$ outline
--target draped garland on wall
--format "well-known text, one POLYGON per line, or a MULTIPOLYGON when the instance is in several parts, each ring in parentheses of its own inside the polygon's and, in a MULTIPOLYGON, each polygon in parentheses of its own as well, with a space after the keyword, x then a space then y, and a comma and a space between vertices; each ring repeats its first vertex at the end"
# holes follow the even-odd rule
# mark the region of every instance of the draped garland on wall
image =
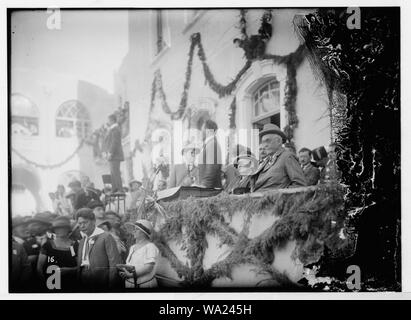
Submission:
MULTIPOLYGON (((158 93, 161 103, 163 112, 170 115, 171 119, 176 120, 181 119, 185 112, 187 105, 188 92, 191 84, 191 77, 194 52, 195 47, 198 47, 197 54, 201 62, 206 84, 221 98, 232 94, 241 78, 250 67, 255 59, 247 59, 245 64, 230 83, 224 85, 217 82, 208 64, 200 33, 194 33, 190 39, 190 46, 185 76, 184 88, 178 109, 176 111, 172 111, 167 102, 162 80, 161 71, 157 69, 154 75, 151 91, 150 111, 153 109, 156 95, 158 93)), ((298 120, 296 112, 296 98, 297 92, 296 71, 303 60, 305 55, 305 46, 301 45, 293 52, 284 56, 267 54, 262 54, 257 58, 271 60, 275 63, 285 65, 287 69, 287 78, 285 88, 285 97, 284 101, 285 109, 288 112, 287 123, 284 130, 288 139, 292 143, 294 131, 298 125, 298 120)), ((271 23, 272 17, 271 10, 265 10, 261 20, 261 24, 257 42, 253 42, 252 46, 258 45, 258 42, 265 42, 271 35, 271 23)), ((249 38, 246 32, 246 10, 240 10, 240 21, 239 25, 243 40, 249 38)), ((235 113, 236 103, 234 98, 230 106, 229 120, 231 129, 235 127, 235 113)), ((252 51, 256 48, 244 46, 243 49, 252 51)))
POLYGON ((236 127, 236 97, 234 97, 230 105, 229 118, 229 128, 231 129, 235 129, 236 127))
MULTIPOLYGON (((323 255, 325 247, 331 250, 333 260, 352 255, 355 248, 355 237, 347 233, 345 239, 339 238, 346 216, 344 209, 343 192, 341 185, 332 184, 285 191, 275 191, 253 196, 233 196, 223 193, 215 197, 180 200, 161 204, 163 212, 169 213, 154 236, 154 241, 163 255, 183 280, 183 284, 190 287, 203 286, 210 286, 213 280, 225 277, 230 278, 233 267, 243 264, 252 264, 271 275, 274 281, 289 285, 292 283, 283 275, 279 275, 272 267, 274 249, 281 249, 288 241, 296 240, 298 249, 294 252, 305 266, 319 261, 323 255), (208 246, 206 235, 218 236, 221 245, 231 246, 231 251, 226 258, 213 264, 209 269, 204 269, 203 260, 208 246), (253 238, 248 237, 249 228, 253 216, 268 215, 281 217, 258 236, 253 238), (171 240, 177 241, 187 253, 187 257, 190 261, 190 267, 179 260, 166 243, 171 240), (229 225, 235 212, 243 212, 246 216, 243 228, 239 233, 229 225)), ((157 214, 152 214, 150 219, 154 219, 157 214)))
POLYGON ((28 164, 41 169, 54 169, 62 166, 69 162, 79 151, 83 146, 86 140, 82 139, 79 144, 72 153, 63 160, 57 163, 53 164, 41 164, 35 161, 29 159, 20 153, 19 151, 12 147, 12 151, 19 157, 28 164))

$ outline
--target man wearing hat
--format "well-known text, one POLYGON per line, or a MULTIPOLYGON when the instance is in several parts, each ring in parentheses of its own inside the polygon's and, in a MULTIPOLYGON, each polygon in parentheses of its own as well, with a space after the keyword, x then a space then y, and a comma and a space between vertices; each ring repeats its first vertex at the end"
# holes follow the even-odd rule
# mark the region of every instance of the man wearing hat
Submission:
POLYGON ((194 144, 186 143, 182 150, 182 154, 184 163, 174 165, 171 170, 170 177, 169 188, 180 186, 190 186, 198 183, 199 179, 199 175, 198 168, 195 164, 195 158, 200 150, 194 144))
MULTIPOLYGON (((72 191, 74 195, 72 199, 73 205, 74 210, 77 210, 81 208, 87 207, 87 205, 91 199, 91 197, 87 195, 85 191, 82 187, 80 181, 76 180, 71 182, 70 182, 69 186, 72 191)), ((71 194, 67 195, 70 196, 70 195, 71 194)))
POLYGON ((251 176, 255 173, 259 166, 258 160, 255 157, 250 150, 246 150, 246 151, 240 154, 234 161, 234 166, 238 172, 238 177, 227 187, 227 191, 230 192, 237 193, 236 190, 241 189, 246 189, 246 192, 249 192, 250 182, 251 176))
POLYGON ((142 182, 134 179, 129 182, 130 191, 126 196, 126 206, 127 210, 133 210, 137 208, 140 204, 143 199, 144 195, 144 193, 142 189, 141 190, 142 184, 142 182))
POLYGON ((282 145, 286 140, 285 134, 274 124, 269 123, 265 125, 260 133, 261 144, 267 155, 263 163, 262 162, 253 177, 251 183, 251 191, 264 191, 268 190, 295 187, 306 186, 306 181, 301 167, 296 156, 292 153, 284 149, 282 145))

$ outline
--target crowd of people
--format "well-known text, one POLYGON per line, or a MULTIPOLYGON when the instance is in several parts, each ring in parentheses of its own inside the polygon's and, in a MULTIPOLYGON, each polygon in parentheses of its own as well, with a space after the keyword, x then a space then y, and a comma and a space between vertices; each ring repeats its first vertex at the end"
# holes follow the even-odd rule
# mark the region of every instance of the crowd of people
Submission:
POLYGON ((69 183, 70 192, 66 193, 64 186, 59 185, 52 197, 54 212, 49 211, 38 213, 31 217, 13 217, 12 222, 12 254, 10 274, 10 289, 14 292, 46 292, 57 289, 64 292, 119 291, 130 288, 157 287, 155 275, 160 250, 151 241, 153 227, 150 221, 142 219, 131 222, 130 214, 143 200, 142 182, 134 180, 130 182, 130 191, 127 190, 126 213, 117 206, 116 211, 109 210, 110 204, 104 199, 113 194, 106 190, 98 191, 86 176, 80 181, 76 180, 69 183), (56 275, 52 271, 52 266, 57 267, 59 280, 55 280, 56 275))
MULTIPOLYGON (((141 181, 132 180, 127 187, 119 187, 120 179, 111 179, 115 186, 105 185, 103 190, 98 190, 86 175, 79 180, 75 180, 69 183, 67 193, 64 185, 58 185, 56 192, 49 193, 54 212, 40 212, 31 217, 16 217, 12 219, 12 251, 10 285, 11 291, 38 292, 53 290, 58 286, 61 291, 72 292, 114 291, 129 288, 152 288, 157 286, 156 271, 160 254, 158 249, 151 240, 153 227, 150 221, 142 219, 133 222, 129 214, 139 209, 144 202, 147 194, 141 181), (122 208, 118 202, 112 211, 112 195, 120 193, 126 197, 122 208), (58 284, 50 280, 53 276, 51 267, 58 267, 58 284)), ((231 152, 231 160, 228 165, 222 166, 220 146, 216 137, 217 127, 215 122, 207 119, 202 126, 203 143, 201 147, 188 143, 181 149, 183 162, 172 167, 168 181, 160 189, 182 186, 195 186, 221 189, 234 194, 313 185, 330 181, 337 181, 341 178, 336 162, 336 145, 331 144, 327 151, 322 147, 312 150, 302 147, 297 154, 291 147, 286 145, 286 135, 274 124, 266 124, 260 132, 259 160, 255 157, 249 148, 236 144, 231 152)), ((117 174, 118 158, 111 160, 117 162, 110 167, 117 174)), ((116 125, 112 123, 112 129, 116 131, 116 125)))

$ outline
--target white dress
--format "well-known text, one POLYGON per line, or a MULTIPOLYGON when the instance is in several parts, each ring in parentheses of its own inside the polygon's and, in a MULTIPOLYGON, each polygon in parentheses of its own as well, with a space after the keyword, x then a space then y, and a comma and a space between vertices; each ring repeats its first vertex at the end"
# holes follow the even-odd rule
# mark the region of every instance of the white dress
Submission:
MULTIPOLYGON (((136 250, 136 245, 131 246, 129 254, 126 260, 126 264, 131 265, 138 269, 149 263, 154 263, 154 267, 150 273, 143 276, 137 278, 137 287, 142 288, 150 288, 157 287, 157 281, 155 277, 159 254, 159 249, 151 242, 136 250)), ((131 278, 126 280, 126 288, 135 288, 134 280, 131 278)))

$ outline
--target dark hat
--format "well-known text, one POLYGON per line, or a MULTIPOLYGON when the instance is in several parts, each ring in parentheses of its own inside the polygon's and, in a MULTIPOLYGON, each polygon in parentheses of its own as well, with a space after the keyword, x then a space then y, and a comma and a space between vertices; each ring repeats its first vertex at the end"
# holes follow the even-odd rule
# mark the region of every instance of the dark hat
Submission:
POLYGON ((81 182, 77 180, 73 180, 75 181, 70 182, 68 186, 71 188, 76 187, 81 187, 81 182))
POLYGON ((55 218, 52 222, 52 229, 61 228, 66 228, 71 230, 72 229, 72 225, 70 219, 66 217, 62 216, 55 218))
POLYGON ((312 151, 313 158, 315 161, 319 161, 327 157, 328 155, 326 150, 324 146, 322 146, 317 148, 312 151))
POLYGON ((100 207, 104 208, 104 204, 100 201, 94 199, 90 201, 87 205, 87 207, 91 209, 96 209, 94 208, 100 207))
POLYGON ((28 224, 37 222, 48 226, 51 226, 51 222, 55 217, 56 216, 52 213, 48 211, 43 212, 39 213, 38 213, 34 215, 35 216, 27 221, 28 224))
POLYGON ((282 137, 284 143, 287 139, 287 138, 285 135, 277 125, 270 123, 267 124, 265 124, 263 128, 259 133, 260 138, 267 134, 276 134, 282 137))
POLYGON ((107 225, 109 229, 111 228, 111 224, 109 220, 105 219, 99 220, 101 219, 97 219, 96 222, 96 226, 98 227, 102 225, 107 225))
POLYGON ((22 217, 16 217, 12 219, 12 227, 13 229, 21 225, 27 225, 28 223, 28 218, 22 217))

